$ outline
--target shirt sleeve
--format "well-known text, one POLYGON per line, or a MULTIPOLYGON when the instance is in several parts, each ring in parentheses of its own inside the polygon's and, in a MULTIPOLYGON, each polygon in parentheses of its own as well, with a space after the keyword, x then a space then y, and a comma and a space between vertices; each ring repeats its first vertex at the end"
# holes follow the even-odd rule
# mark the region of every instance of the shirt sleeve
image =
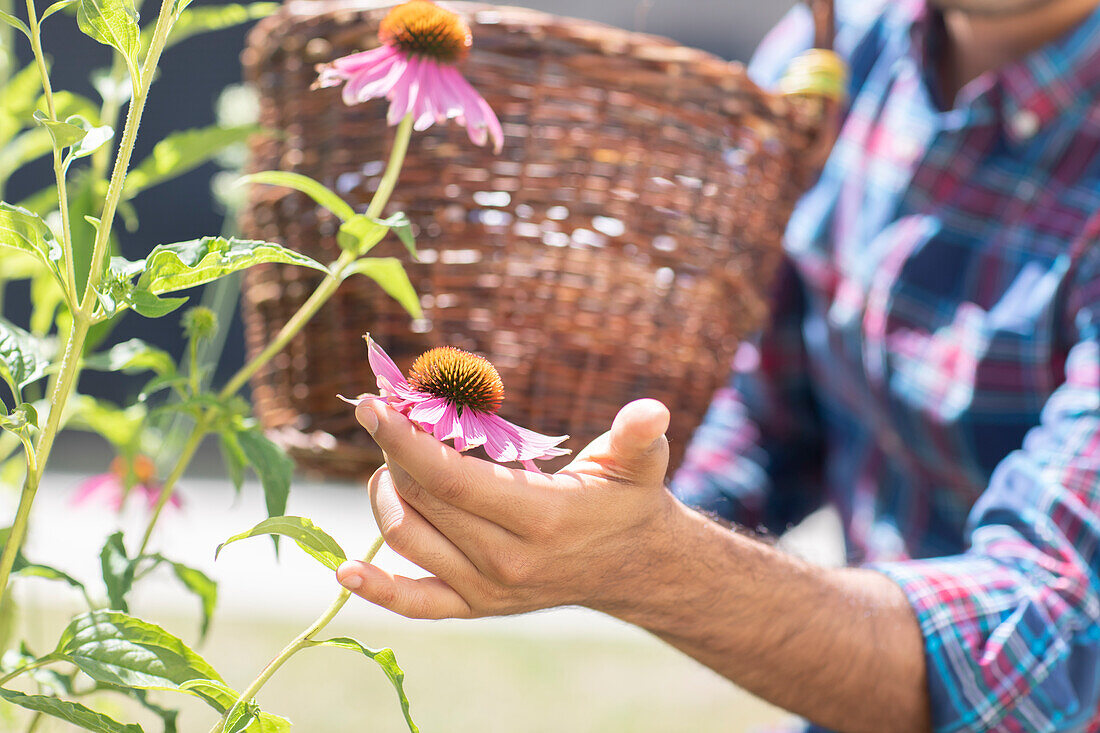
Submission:
POLYGON ((935 730, 948 732, 1009 731, 1091 731, 1100 705, 1100 237, 1091 245, 1090 262, 1081 266, 1067 301, 1071 321, 1064 380, 1043 407, 1040 424, 1028 433, 1021 448, 1001 461, 968 519, 970 550, 955 557, 870 565, 900 584, 917 614, 925 640, 928 678, 935 730))
POLYGON ((794 267, 784 261, 776 281, 771 324, 757 340, 743 343, 735 357, 729 383, 716 394, 703 422, 694 435, 682 465, 673 479, 671 490, 683 502, 742 525, 778 533, 805 517, 822 503, 823 436, 810 383, 802 330, 805 306, 803 289, 794 267))

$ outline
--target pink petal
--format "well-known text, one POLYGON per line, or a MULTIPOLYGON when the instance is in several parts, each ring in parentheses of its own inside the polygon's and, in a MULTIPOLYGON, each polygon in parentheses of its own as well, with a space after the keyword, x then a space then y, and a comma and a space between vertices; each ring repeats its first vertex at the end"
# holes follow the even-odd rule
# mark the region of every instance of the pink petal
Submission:
POLYGON ((447 399, 439 397, 434 397, 412 406, 407 415, 410 420, 418 424, 429 432, 434 432, 436 425, 442 421, 449 404, 447 399))
POLYGON ((351 54, 334 60, 327 67, 345 75, 345 78, 362 71, 376 68, 381 64, 388 62, 401 55, 400 50, 388 45, 383 45, 367 51, 351 54))
MULTIPOLYGON (((135 487, 145 496, 150 509, 154 508, 162 492, 162 488, 156 485, 140 484, 135 487)), ((168 500, 168 504, 177 509, 182 506, 182 502, 177 492, 173 492, 168 500)))
MULTIPOLYGON (((348 83, 342 94, 344 102, 349 106, 364 102, 370 99, 382 97, 388 93, 394 82, 405 71, 405 65, 401 57, 392 57, 372 68, 357 72, 347 77, 348 83)), ((322 77, 322 84, 326 81, 326 77, 322 77)))
POLYGON ((555 447, 569 436, 546 436, 515 425, 494 414, 481 413, 481 420, 489 437, 486 447, 487 452, 497 461, 512 461, 541 460, 568 454, 569 450, 555 447), (502 457, 498 458, 494 453, 499 453, 502 457))
POLYGON ((387 116, 388 125, 396 125, 409 114, 416 102, 420 86, 420 74, 421 62, 418 57, 410 57, 402 76, 394 83, 386 97, 391 101, 387 116))
POLYGON ((500 418, 494 414, 483 413, 479 416, 487 438, 485 449, 489 456, 498 462, 509 462, 517 460, 519 453, 518 445, 519 437, 512 424, 500 418))
POLYGON ((403 374, 392 360, 373 339, 367 336, 368 352, 368 362, 378 381, 381 389, 383 379, 392 387, 408 388, 408 384, 403 374))
POLYGON ((114 504, 116 508, 120 506, 124 491, 120 480, 112 473, 106 473, 91 477, 80 484, 70 502, 75 505, 82 504, 94 495, 100 493, 107 493, 106 502, 114 504))
POLYGON ((486 414, 466 407, 459 416, 459 420, 462 433, 462 437, 465 444, 465 450, 483 445, 489 440, 481 417, 486 414))
POLYGON ((413 111, 415 118, 414 129, 418 131, 426 130, 438 119, 440 107, 436 102, 440 94, 439 64, 432 60, 425 59, 422 63, 421 76, 421 87, 419 97, 413 111))
POLYGON ((462 109, 469 137, 476 145, 484 145, 490 135, 492 135, 495 151, 499 152, 503 143, 503 133, 499 122, 495 114, 478 92, 473 88, 461 74, 456 71, 449 79, 458 98, 462 109))
POLYGON ((454 403, 448 400, 445 411, 433 430, 433 434, 438 440, 443 441, 454 439, 456 442, 456 449, 461 450, 463 449, 458 447, 459 441, 462 441, 462 429, 458 416, 458 412, 454 403))

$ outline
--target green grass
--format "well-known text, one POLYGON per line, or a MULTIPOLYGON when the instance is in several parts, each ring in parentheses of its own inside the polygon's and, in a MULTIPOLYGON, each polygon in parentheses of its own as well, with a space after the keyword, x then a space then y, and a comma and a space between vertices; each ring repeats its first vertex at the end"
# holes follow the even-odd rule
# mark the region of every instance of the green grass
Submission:
MULTIPOLYGON (((487 633, 485 623, 464 630, 463 624, 395 621, 359 627, 336 620, 325 636, 354 636, 370 647, 391 646, 406 674, 406 686, 414 718, 424 733, 710 733, 736 733, 780 718, 782 714, 653 638, 589 638, 487 633)), ((312 733, 401 733, 405 728, 394 691, 380 670, 369 660, 341 649, 319 648, 302 651, 267 684, 258 699, 263 708, 290 718, 296 731, 312 733)), ((238 618, 217 618, 201 653, 238 689, 243 688, 272 656, 309 622, 248 621, 238 618)), ((154 694, 161 704, 178 705, 182 710, 180 733, 206 733, 214 719, 203 703, 169 693, 154 694)), ((27 627, 39 650, 49 648, 67 619, 61 612, 43 609, 27 627)), ((90 706, 132 720, 135 711, 116 697, 101 696, 90 706)), ((195 638, 194 618, 182 617, 156 621, 189 641, 195 638)), ((62 724, 39 725, 35 733, 68 730, 62 724)), ((147 733, 158 733, 160 725, 140 716, 147 733)), ((0 718, 2 730, 24 731, 11 720, 0 718)))

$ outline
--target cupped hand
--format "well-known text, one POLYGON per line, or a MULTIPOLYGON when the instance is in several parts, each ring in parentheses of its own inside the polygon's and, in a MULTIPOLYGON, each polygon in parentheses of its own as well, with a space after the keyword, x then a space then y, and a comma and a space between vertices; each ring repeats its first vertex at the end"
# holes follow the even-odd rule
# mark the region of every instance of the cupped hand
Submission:
POLYGON ((372 564, 349 560, 338 569, 338 581, 361 597, 405 616, 416 618, 471 617, 517 613, 560 605, 583 605, 612 613, 635 602, 649 582, 673 565, 675 547, 673 527, 680 506, 663 485, 668 462, 668 409, 654 400, 638 400, 622 408, 609 431, 588 445, 566 468, 552 475, 514 469, 462 454, 420 430, 398 412, 374 400, 361 404, 356 415, 382 448, 388 461, 367 483, 376 520, 389 547, 433 575, 417 579, 391 574, 372 564))

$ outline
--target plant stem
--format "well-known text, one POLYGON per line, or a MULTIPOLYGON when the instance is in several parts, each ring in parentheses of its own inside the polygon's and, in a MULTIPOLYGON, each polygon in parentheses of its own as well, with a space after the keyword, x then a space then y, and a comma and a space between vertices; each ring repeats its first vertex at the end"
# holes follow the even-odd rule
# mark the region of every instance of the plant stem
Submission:
MULTIPOLYGON (((52 151, 53 159, 53 167, 58 195, 58 202, 61 220, 62 247, 66 295, 70 308, 73 309, 79 298, 77 291, 67 196, 67 187, 64 168, 60 150, 55 146, 52 151)), ((40 27, 33 0, 26 0, 29 25, 31 30, 31 44, 36 64, 38 68, 49 118, 56 121, 56 110, 51 83, 45 61, 45 57, 41 42, 40 27)))
POLYGON ((413 115, 409 114, 400 123, 395 133, 394 144, 384 175, 367 209, 366 216, 373 218, 380 216, 389 200, 395 187, 406 156, 414 121, 413 115))
POLYGON ((51 406, 46 426, 42 429, 34 453, 37 459, 35 470, 28 469, 15 519, 0 559, 0 609, 6 600, 7 583, 16 557, 25 539, 32 505, 57 433, 59 429, 64 408, 79 376, 81 353, 90 323, 79 314, 75 314, 62 359, 61 368, 50 399, 51 406))
MULTIPOLYGON (((0 610, 7 597, 7 585, 16 556, 25 541, 32 505, 61 423, 62 415, 79 377, 81 360, 96 301, 95 290, 102 278, 107 243, 125 178, 154 71, 172 23, 171 0, 162 0, 161 12, 156 22, 153 38, 134 97, 129 107, 126 124, 110 182, 94 250, 88 284, 80 307, 72 312, 72 324, 65 348, 59 373, 50 396, 50 411, 47 425, 41 431, 36 449, 38 463, 36 471, 28 471, 14 523, 0 558, 0 610)), ((45 85, 49 81, 44 72, 44 63, 40 45, 35 50, 45 85)), ((33 22, 34 16, 33 0, 26 0, 33 22)), ((71 259, 71 242, 66 248, 71 259)))
POLYGON ((199 423, 195 427, 182 450, 179 458, 174 468, 165 481, 152 516, 147 527, 138 551, 134 556, 140 556, 144 554, 151 537, 157 518, 170 497, 171 491, 183 474, 200 445, 206 433, 205 424, 199 423))
MULTIPOLYGON (((359 257, 354 253, 346 251, 329 268, 328 273, 310 297, 282 328, 273 340, 265 349, 234 374, 219 394, 219 399, 223 401, 235 395, 256 372, 264 366, 294 338, 336 291, 343 280, 346 269, 359 257)), ((412 131, 413 119, 410 114, 400 123, 395 134, 394 144, 383 178, 368 207, 367 216, 377 217, 387 204, 397 182, 407 152, 412 131)), ((175 486, 175 480, 166 480, 148 523, 142 545, 143 552, 165 505, 170 498, 175 486)), ((171 475, 181 476, 192 456, 182 455, 171 475)), ((196 425, 188 442, 202 439, 204 429, 201 425, 196 425)))
MULTIPOLYGON (((249 703, 263 686, 289 658, 302 649, 311 645, 314 636, 326 627, 345 605, 351 594, 347 589, 342 589, 327 610, 267 664, 258 676, 240 696, 223 718, 211 729, 210 733, 218 733, 224 730, 224 725, 238 708, 249 703)), ((381 548, 384 542, 383 537, 379 536, 364 557, 364 562, 370 562, 381 548)))
MULTIPOLYGON (((255 358, 232 377, 219 395, 223 399, 235 394, 248 380, 257 371, 281 351, 332 295, 342 281, 345 268, 357 259, 357 254, 345 251, 331 268, 329 273, 307 301, 284 326, 274 340, 255 358)), ((412 114, 402 120, 395 134, 394 145, 384 175, 367 209, 366 216, 376 219, 384 209, 396 185, 407 151, 413 124, 412 114)))
POLYGON ((29 671, 40 668, 47 665, 62 660, 48 656, 37 660, 17 669, 6 675, 0 678, 0 687, 13 679, 29 671))
POLYGON ((162 0, 160 12, 157 19, 151 44, 140 73, 127 61, 134 90, 128 109, 124 130, 112 172, 93 248, 89 278, 81 303, 80 310, 86 317, 90 317, 96 303, 95 292, 103 277, 110 235, 121 196, 139 127, 156 67, 166 42, 173 20, 172 7, 174 0, 162 0))

